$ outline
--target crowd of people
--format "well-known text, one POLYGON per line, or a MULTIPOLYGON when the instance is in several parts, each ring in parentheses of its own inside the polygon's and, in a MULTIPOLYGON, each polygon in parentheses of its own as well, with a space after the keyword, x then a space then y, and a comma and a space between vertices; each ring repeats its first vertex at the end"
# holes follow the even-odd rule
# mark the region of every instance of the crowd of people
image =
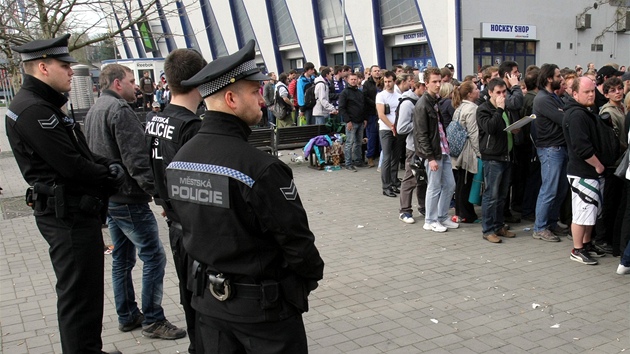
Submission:
POLYGON ((593 266, 606 253, 622 257, 616 273, 630 275, 630 169, 626 152, 630 141, 630 75, 614 64, 588 70, 561 68, 553 64, 527 67, 522 77, 517 62, 505 61, 497 67, 487 66, 460 82, 453 77, 453 65, 423 70, 398 66, 386 71, 375 65, 359 74, 347 66, 321 67, 317 76, 313 63, 306 63, 302 72, 262 75, 255 63, 255 41, 249 41, 240 51, 207 63, 196 50, 176 49, 164 60, 169 86, 168 101, 146 72, 137 86, 131 68, 110 63, 100 75, 102 94, 85 117, 85 134, 64 109, 73 73, 70 63, 77 62, 68 52, 68 36, 36 41, 12 48, 21 55, 24 69, 23 85, 7 111, 7 135, 20 169, 29 186, 25 201, 33 207, 37 227, 50 246, 50 256, 57 279, 58 314, 62 351, 69 353, 103 353, 101 340, 104 291, 102 224, 107 223, 114 246, 112 267, 113 291, 120 332, 142 328, 143 336, 171 340, 190 336, 189 352, 269 352, 304 353, 308 351, 302 313, 308 310, 308 296, 322 278, 324 267, 289 167, 273 156, 256 149, 246 141, 253 125, 283 126, 323 124, 343 127, 346 171, 379 166, 383 196, 400 199, 399 220, 415 224, 412 204, 415 193, 425 230, 442 233, 466 223, 480 223, 483 239, 495 244, 516 236, 508 226, 526 219, 534 222, 533 238, 552 243, 567 235, 573 243, 569 259, 593 266), (170 324, 161 305, 166 259, 155 216, 148 204, 153 198, 164 210, 188 331, 170 324), (138 256, 143 262, 142 288, 139 307, 131 276, 138 256), (153 107, 143 126, 130 104, 138 100, 138 86, 145 107, 153 107), (203 121, 197 113, 201 101, 205 109, 203 121), (452 204, 456 215, 448 215, 452 204), (397 177, 404 164, 404 176, 397 177), (474 205, 481 204, 481 216, 474 205))
MULTIPOLYGON (((423 71, 398 65, 386 71, 375 65, 362 72, 353 72, 349 66, 320 67, 318 76, 312 63, 306 63, 301 75, 293 70, 282 74, 277 82, 273 72, 262 87, 266 107, 273 107, 278 93, 290 107, 283 117, 275 117, 270 108, 267 114, 270 125, 280 119, 285 122, 279 126, 313 124, 342 124, 345 129, 344 153, 346 170, 356 172, 358 167, 379 167, 383 196, 400 198, 399 219, 406 223, 414 223, 412 196, 416 195, 418 211, 424 218, 424 229, 440 233, 458 227, 460 223, 481 223, 483 239, 495 244, 515 236, 509 225, 526 220, 534 223, 532 238, 549 242, 558 242, 565 236, 573 242, 570 259, 586 264, 598 264, 595 258, 609 254, 620 256, 624 253, 630 233, 630 209, 627 205, 628 181, 613 175, 628 145, 630 73, 615 63, 606 64, 597 70, 592 62, 587 67, 561 68, 554 64, 526 67, 524 75, 516 62, 504 60, 499 66, 481 66, 477 75, 468 75, 460 82, 453 77, 453 66, 449 64, 442 68, 429 67, 423 71), (603 164, 604 156, 596 134, 599 120, 612 130, 619 143, 613 163, 603 164), (309 106, 307 89, 315 85, 315 106, 309 106), (404 167, 405 173, 400 179, 397 173, 404 167), (481 205, 481 215, 476 211, 475 204, 481 205), (449 208, 455 208, 454 216, 449 216, 449 208), (459 135, 465 140, 455 141, 459 135), (522 117, 528 117, 514 126, 522 117)), ((630 273, 629 258, 619 266, 619 273, 630 273)))

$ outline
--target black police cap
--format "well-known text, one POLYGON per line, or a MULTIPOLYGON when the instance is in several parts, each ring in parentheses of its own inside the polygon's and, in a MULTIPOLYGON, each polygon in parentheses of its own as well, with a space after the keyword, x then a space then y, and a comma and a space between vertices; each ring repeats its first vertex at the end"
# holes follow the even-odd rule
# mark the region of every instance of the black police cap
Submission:
POLYGON ((68 46, 68 40, 71 34, 67 34, 62 37, 42 40, 35 40, 16 47, 12 47, 13 51, 20 53, 23 62, 39 59, 54 58, 61 61, 71 63, 77 63, 76 59, 69 55, 68 46))
POLYGON ((270 78, 266 75, 262 74, 256 65, 255 58, 255 40, 250 40, 245 46, 238 51, 230 55, 218 58, 208 64, 200 71, 190 79, 182 81, 181 85, 185 87, 197 87, 203 98, 207 97, 235 82, 239 80, 264 81, 270 78))

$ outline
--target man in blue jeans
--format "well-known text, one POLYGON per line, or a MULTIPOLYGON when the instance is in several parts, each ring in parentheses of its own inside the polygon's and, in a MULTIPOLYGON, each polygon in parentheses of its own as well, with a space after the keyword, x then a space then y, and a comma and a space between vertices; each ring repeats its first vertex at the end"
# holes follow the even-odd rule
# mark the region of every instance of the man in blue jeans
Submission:
POLYGON ((568 229, 559 227, 558 223, 561 205, 569 189, 566 170, 568 158, 566 143, 562 128, 562 123, 564 116, 564 102, 553 92, 561 87, 563 80, 557 65, 553 64, 542 64, 538 79, 538 85, 539 91, 533 102, 533 112, 536 116, 535 124, 537 153, 540 161, 542 182, 536 205, 535 220, 533 238, 551 242, 560 242, 559 236, 568 236, 568 229))
POLYGON ((358 76, 354 73, 350 73, 347 78, 348 85, 341 93, 338 100, 339 108, 339 114, 341 118, 346 124, 346 140, 344 144, 345 166, 346 170, 357 172, 355 165, 363 165, 362 155, 361 146, 362 148, 363 133, 366 123, 364 112, 364 96, 358 89, 358 76))
MULTIPOLYGON (((114 296, 119 322, 119 330, 125 332, 143 326, 142 335, 153 338, 174 339, 183 338, 187 332, 174 326, 165 318, 161 304, 163 292, 163 282, 166 257, 159 235, 157 222, 148 204, 155 193, 153 175, 149 158, 149 148, 145 144, 144 130, 134 111, 127 103, 134 100, 134 73, 127 67, 117 64, 110 64, 101 72, 100 83, 103 90, 101 96, 90 109, 85 118, 85 127, 89 148, 103 156, 121 161, 126 171, 125 182, 117 193, 110 197, 107 221, 114 246, 112 272, 114 296), (143 264, 142 293, 142 313, 137 307, 131 272, 136 262, 136 247, 143 264)), ((163 134, 170 134, 173 130, 167 126, 162 129, 163 134)))
POLYGON ((488 84, 488 92, 491 98, 477 108, 477 121, 479 128, 479 144, 483 168, 484 182, 486 186, 482 199, 482 234, 484 239, 492 243, 501 243, 499 236, 509 238, 515 237, 514 233, 507 230, 504 224, 504 207, 510 187, 513 141, 512 132, 519 133, 516 129, 511 132, 503 131, 511 122, 505 110, 507 86, 505 82, 498 78, 494 78, 488 84))

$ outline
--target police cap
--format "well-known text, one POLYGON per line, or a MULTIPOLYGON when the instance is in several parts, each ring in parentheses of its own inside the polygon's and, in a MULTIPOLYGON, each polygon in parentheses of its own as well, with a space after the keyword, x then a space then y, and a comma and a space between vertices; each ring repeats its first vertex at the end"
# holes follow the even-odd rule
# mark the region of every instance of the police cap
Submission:
POLYGON ((13 51, 20 53, 23 62, 39 59, 53 58, 68 63, 77 63, 76 59, 69 55, 68 46, 68 40, 71 34, 67 34, 61 37, 41 40, 35 40, 27 43, 20 46, 12 47, 13 51))
POLYGON ((250 40, 245 46, 235 53, 230 55, 218 58, 208 64, 194 76, 187 80, 182 81, 181 85, 185 87, 197 87, 203 98, 207 97, 235 82, 239 80, 264 81, 270 78, 266 75, 262 74, 256 65, 255 58, 255 40, 250 40))

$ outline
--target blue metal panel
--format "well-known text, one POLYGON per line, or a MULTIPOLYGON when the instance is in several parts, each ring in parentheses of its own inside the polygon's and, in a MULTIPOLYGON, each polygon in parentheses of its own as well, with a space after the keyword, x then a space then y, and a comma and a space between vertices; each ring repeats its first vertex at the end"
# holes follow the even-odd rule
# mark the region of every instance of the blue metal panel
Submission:
MULTIPOLYGON (((129 29, 131 29, 135 44, 137 49, 138 55, 141 58, 146 58, 146 55, 142 41, 140 36, 135 25, 134 25, 129 29)), ((131 14, 129 9, 125 1, 121 2, 123 3, 128 19, 129 22, 133 21, 132 20, 131 14)))
POLYGON ((208 39, 208 43, 210 47, 212 60, 215 60, 217 57, 217 50, 214 45, 212 38, 212 33, 213 29, 211 27, 211 21, 209 17, 210 15, 209 6, 210 8, 209 0, 200 0, 200 8, 204 22, 204 25, 208 39))
POLYGON ((233 24, 236 35, 237 42, 238 48, 242 48, 244 45, 241 40, 242 36, 242 30, 239 25, 237 17, 235 0, 229 0, 229 5, 233 24))
POLYGON ((385 68, 385 61, 384 42, 382 32, 381 17, 379 0, 372 0, 373 23, 374 25, 374 35, 376 47, 377 61, 380 68, 385 68))
POLYGON ((282 61, 281 54, 279 48, 274 18, 273 14, 273 10, 271 0, 265 0, 265 2, 271 38, 274 51, 275 60, 277 69, 278 75, 284 71, 282 61))
POLYGON ((191 24, 187 14, 186 9, 184 4, 181 0, 177 0, 176 4, 178 11, 178 16, 179 16, 183 32, 187 48, 192 49, 199 50, 199 46, 196 40, 195 34, 193 33, 191 24))
POLYGON ((174 51, 177 47, 171 31, 163 9, 159 0, 155 0, 157 10, 162 28, 163 33, 165 37, 165 40, 168 52, 174 51))
POLYGON ((318 50, 319 55, 320 65, 323 66, 327 65, 327 60, 325 47, 323 41, 323 32, 321 26, 321 21, 318 4, 318 0, 311 0, 311 3, 313 11, 313 19, 315 26, 316 36, 317 40, 316 42, 318 50))
MULTIPOLYGON (((121 39, 125 52, 126 58, 132 58, 132 54, 125 35, 123 31, 121 31, 120 34, 121 39)), ((115 10, 112 5, 113 12, 118 29, 121 29, 121 24, 119 19, 115 10)))

